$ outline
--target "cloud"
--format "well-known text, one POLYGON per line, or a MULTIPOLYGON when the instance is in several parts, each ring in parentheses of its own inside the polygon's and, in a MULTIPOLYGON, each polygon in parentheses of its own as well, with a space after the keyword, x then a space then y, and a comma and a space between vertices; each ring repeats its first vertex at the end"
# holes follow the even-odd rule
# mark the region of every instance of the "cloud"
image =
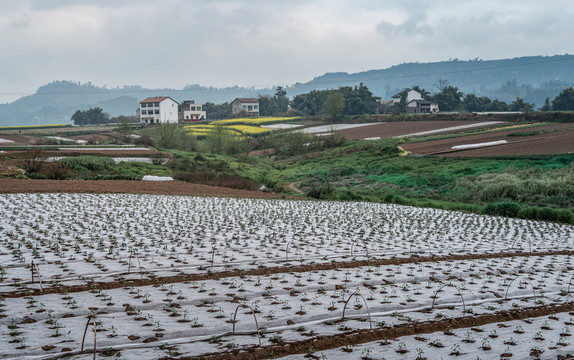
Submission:
POLYGON ((24 88, 31 93, 39 86, 53 80, 72 80, 111 85, 138 84, 149 87, 181 87, 189 83, 219 86, 237 85, 258 87, 307 81, 326 72, 344 71, 351 72, 384 68, 400 63, 438 61, 453 58, 501 58, 528 55, 551 55, 571 51, 570 37, 574 30, 574 1, 556 0, 549 4, 531 0, 517 1, 471 0, 417 1, 333 0, 161 0, 20 0, 0 2, 0 46, 3 50, 0 66, 10 70, 0 73, 0 93, 24 88))

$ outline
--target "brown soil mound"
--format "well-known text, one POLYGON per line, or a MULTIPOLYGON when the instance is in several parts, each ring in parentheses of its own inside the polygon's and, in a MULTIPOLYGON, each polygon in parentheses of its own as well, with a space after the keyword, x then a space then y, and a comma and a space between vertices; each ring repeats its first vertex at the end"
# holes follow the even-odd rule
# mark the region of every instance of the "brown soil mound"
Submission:
MULTIPOLYGON (((140 149, 132 150, 128 149, 108 150, 101 150, 77 149, 73 150, 62 148, 62 150, 58 150, 55 146, 53 150, 41 150, 40 155, 47 157, 64 157, 86 155, 116 157, 143 157, 158 156, 154 154, 161 154, 167 158, 172 158, 172 154, 165 152, 158 151, 154 149, 144 150, 140 149)), ((6 153, 11 159, 20 159, 29 156, 29 151, 23 151, 20 150, 16 151, 11 151, 6 153)))
POLYGON ((0 179, 0 193, 50 193, 55 192, 78 193, 122 193, 145 194, 176 195, 199 196, 234 197, 261 198, 282 198, 282 196, 277 194, 227 188, 214 186, 195 184, 177 181, 141 181, 119 180, 33 180, 11 179, 0 179))
POLYGON ((431 333, 448 329, 457 329, 475 327, 490 324, 536 317, 546 316, 555 313, 572 311, 573 302, 556 305, 550 305, 531 308, 512 310, 504 310, 491 314, 463 317, 403 325, 398 325, 391 327, 378 328, 373 330, 357 330, 329 336, 320 336, 309 339, 281 344, 262 347, 252 347, 240 350, 234 350, 197 356, 181 357, 180 360, 200 359, 204 360, 237 359, 265 359, 282 357, 297 354, 307 354, 311 348, 315 352, 336 348, 346 345, 355 345, 369 342, 394 340, 400 337, 431 333))
POLYGON ((554 251, 522 253, 518 252, 479 254, 455 255, 449 255, 426 257, 413 256, 408 258, 402 258, 363 260, 358 260, 343 262, 334 261, 329 263, 317 263, 310 265, 306 265, 263 267, 252 269, 234 269, 225 271, 190 274, 127 280, 119 280, 107 282, 68 286, 56 283, 42 291, 38 289, 26 289, 10 292, 0 292, 0 296, 6 298, 15 298, 22 297, 32 294, 48 294, 59 293, 64 290, 69 293, 85 292, 92 289, 105 290, 115 289, 128 286, 133 287, 148 286, 160 283, 167 284, 225 278, 241 276, 257 276, 293 272, 302 273, 311 271, 355 268, 362 266, 373 266, 396 265, 412 263, 464 260, 499 258, 522 256, 574 255, 574 251, 568 250, 558 250, 554 251))

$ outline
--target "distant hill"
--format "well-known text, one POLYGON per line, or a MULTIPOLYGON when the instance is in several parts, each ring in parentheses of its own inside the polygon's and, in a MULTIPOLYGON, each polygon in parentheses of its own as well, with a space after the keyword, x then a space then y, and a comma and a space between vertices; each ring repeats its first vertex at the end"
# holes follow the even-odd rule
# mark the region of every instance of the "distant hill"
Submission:
POLYGON ((68 81, 55 81, 38 88, 35 94, 23 97, 9 104, 0 104, 0 126, 23 125, 37 125, 55 123, 70 123, 71 116, 78 109, 85 110, 91 107, 100 107, 111 116, 126 115, 135 115, 140 100, 152 96, 169 96, 179 102, 186 100, 194 100, 199 103, 209 102, 220 103, 233 101, 236 97, 256 97, 260 94, 274 94, 274 89, 260 89, 233 87, 221 89, 212 87, 203 87, 196 85, 192 85, 180 90, 166 88, 162 89, 146 89, 139 86, 126 86, 119 88, 104 88, 95 86, 90 83, 84 84, 68 81))
MULTIPOLYGON (((548 96, 551 100, 564 89, 574 85, 574 55, 558 55, 554 56, 536 56, 497 60, 453 60, 430 63, 406 63, 379 70, 373 70, 350 74, 342 72, 321 75, 306 83, 298 83, 286 88, 289 98, 312 90, 335 89, 341 86, 355 86, 362 82, 376 95, 387 99, 404 88, 417 85, 432 93, 437 90, 433 87, 439 79, 448 80, 448 84, 457 87, 464 93, 471 93, 510 102, 519 97, 540 107, 548 96)), ((97 87, 90 83, 84 84, 67 81, 54 81, 39 88, 35 94, 21 98, 12 103, 0 105, 0 126, 58 123, 67 123, 76 110, 99 106, 112 116, 135 114, 139 101, 149 96, 169 96, 177 101, 194 100, 199 103, 210 102, 219 103, 230 102, 237 97, 256 97, 260 95, 271 95, 275 92, 274 88, 261 89, 236 87, 220 88, 189 85, 182 89, 146 89, 139 86, 127 86, 115 88, 97 87)))
POLYGON ((435 85, 439 79, 448 80, 449 85, 456 86, 464 93, 472 93, 482 96, 486 96, 504 101, 514 101, 518 96, 541 107, 548 96, 551 100, 565 88, 574 85, 574 55, 557 55, 555 56, 538 56, 499 60, 482 60, 478 59, 466 61, 454 60, 430 63, 406 63, 379 70, 373 70, 351 74, 341 72, 324 74, 304 84, 296 84, 292 88, 290 93, 304 93, 314 89, 327 89, 340 86, 352 86, 362 82, 376 95, 387 99, 406 87, 417 85, 432 93, 436 91, 435 85))

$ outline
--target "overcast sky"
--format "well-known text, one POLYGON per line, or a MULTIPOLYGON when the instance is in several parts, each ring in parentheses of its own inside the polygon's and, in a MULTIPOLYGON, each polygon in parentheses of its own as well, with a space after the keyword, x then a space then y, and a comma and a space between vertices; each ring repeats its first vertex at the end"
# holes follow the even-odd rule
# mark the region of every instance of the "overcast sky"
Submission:
POLYGON ((402 0, 398 1, 366 0, 110 0, 0 0, 0 102, 6 102, 21 94, 31 94, 40 86, 55 80, 89 81, 99 86, 139 85, 156 88, 181 88, 187 84, 262 87, 308 81, 327 72, 355 72, 384 68, 406 62, 432 62, 452 59, 497 59, 531 55, 573 54, 574 0, 443 0, 402 0))

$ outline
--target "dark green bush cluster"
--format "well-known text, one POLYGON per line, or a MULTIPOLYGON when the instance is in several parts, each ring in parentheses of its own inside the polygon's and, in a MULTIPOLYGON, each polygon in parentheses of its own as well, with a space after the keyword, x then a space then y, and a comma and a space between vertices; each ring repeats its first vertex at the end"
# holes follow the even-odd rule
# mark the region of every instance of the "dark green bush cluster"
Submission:
POLYGON ((223 160, 211 157, 207 157, 197 153, 194 155, 174 152, 174 157, 167 166, 175 172, 180 172, 187 173, 208 171, 209 172, 230 172, 231 170, 228 162, 223 160))
POLYGON ((59 160, 59 164, 60 163, 73 169, 76 171, 79 170, 100 171, 104 171, 114 166, 115 164, 113 158, 88 155, 82 156, 70 157, 59 160))
POLYGON ((555 166, 564 166, 560 168, 543 170, 539 167, 529 167, 521 169, 510 167, 501 172, 484 173, 477 176, 470 176, 458 179, 455 187, 464 195, 462 200, 482 203, 506 201, 534 205, 546 204, 557 205, 561 207, 574 207, 574 165, 565 166, 573 160, 569 157, 565 156, 553 159, 555 166))
POLYGON ((548 207, 540 207, 534 206, 522 208, 519 204, 512 202, 498 202, 496 203, 489 203, 484 207, 482 212, 483 214, 500 216, 522 218, 522 219, 546 221, 557 222, 569 224, 574 224, 574 213, 566 209, 556 209, 548 207))
POLYGON ((574 213, 566 209, 556 209, 548 207, 525 207, 519 212, 518 217, 521 218, 533 220, 548 221, 563 223, 568 224, 574 224, 574 213))
POLYGON ((517 217, 522 207, 518 204, 513 202, 499 202, 497 203, 490 203, 485 206, 483 212, 484 214, 508 217, 517 217))

